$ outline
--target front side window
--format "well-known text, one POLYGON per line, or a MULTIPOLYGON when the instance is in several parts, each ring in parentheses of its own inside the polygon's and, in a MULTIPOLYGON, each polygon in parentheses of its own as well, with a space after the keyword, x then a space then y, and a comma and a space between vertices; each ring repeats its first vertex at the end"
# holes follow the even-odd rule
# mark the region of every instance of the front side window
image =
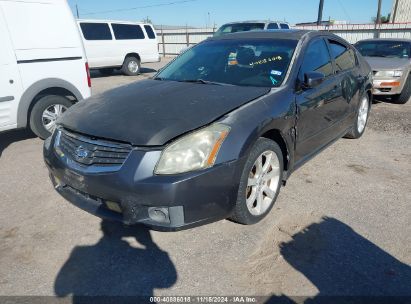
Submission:
POLYGON ((232 40, 229 39, 225 40, 213 40, 202 43, 188 50, 177 58, 157 75, 157 79, 179 81, 187 81, 202 80, 212 82, 242 86, 275 87, 280 86, 284 79, 288 71, 291 59, 298 41, 297 40, 277 39, 252 39, 232 40))
POLYGON ((280 25, 281 29, 289 29, 290 28, 288 24, 281 23, 280 25))
POLYGON ((149 38, 149 39, 153 39, 157 38, 155 36, 155 34, 152 27, 149 25, 144 25, 145 30, 149 38))
POLYGON ((335 62, 336 67, 336 71, 340 71, 339 72, 348 70, 354 68, 355 64, 355 58, 352 50, 341 44, 337 42, 333 41, 329 41, 330 48, 332 56, 335 62))
POLYGON ((299 77, 300 81, 304 82, 304 77, 305 73, 312 72, 317 72, 324 73, 325 77, 329 76, 333 74, 333 69, 330 56, 328 50, 326 43, 323 39, 317 39, 308 46, 305 52, 303 62, 300 70, 299 77))
POLYGON ((142 29, 140 25, 126 24, 116 24, 112 23, 112 26, 114 34, 116 40, 120 40, 139 39, 144 39, 145 37, 142 29))
POLYGON ((270 29, 268 30, 273 29, 279 29, 279 27, 277 23, 270 23, 267 27, 267 29, 270 29))
POLYGON ((109 27, 107 23, 80 23, 80 27, 83 33, 84 38, 87 40, 112 40, 112 36, 109 27))
POLYGON ((400 58, 404 58, 407 59, 411 58, 411 43, 400 41, 395 41, 383 40, 378 41, 373 40, 367 41, 358 42, 355 46, 361 54, 362 56, 375 57, 400 58))

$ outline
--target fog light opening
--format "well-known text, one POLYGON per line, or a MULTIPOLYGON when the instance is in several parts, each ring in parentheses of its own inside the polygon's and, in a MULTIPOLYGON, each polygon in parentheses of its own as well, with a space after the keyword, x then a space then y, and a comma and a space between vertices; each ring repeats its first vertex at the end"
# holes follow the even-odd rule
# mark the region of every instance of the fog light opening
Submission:
POLYGON ((151 220, 162 223, 170 223, 169 214, 168 208, 153 207, 149 207, 151 208, 148 208, 148 214, 151 220))

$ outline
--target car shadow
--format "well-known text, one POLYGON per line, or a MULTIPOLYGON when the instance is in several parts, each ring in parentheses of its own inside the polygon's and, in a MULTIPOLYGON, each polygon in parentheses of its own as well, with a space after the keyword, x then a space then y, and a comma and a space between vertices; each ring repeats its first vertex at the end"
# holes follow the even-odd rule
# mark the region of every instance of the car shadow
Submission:
MULTIPOLYGON (((121 71, 120 69, 114 69, 113 72, 107 75, 102 73, 98 70, 91 70, 90 73, 91 78, 100 78, 116 76, 125 76, 121 71)), ((145 67, 141 67, 140 71, 140 75, 142 74, 146 74, 155 73, 158 71, 155 69, 145 67)))
POLYGON ((29 130, 27 129, 19 129, 17 130, 12 130, 1 133, 0 134, 0 157, 1 157, 4 150, 11 144, 18 141, 34 138, 37 136, 29 130))
POLYGON ((411 267, 397 259, 356 232, 344 223, 333 218, 325 217, 318 223, 313 223, 302 231, 292 236, 292 241, 280 244, 280 251, 285 260, 294 268, 302 274, 318 289, 318 293, 315 297, 305 299, 299 298, 293 299, 283 295, 274 295, 265 303, 411 303, 411 267))
POLYGON ((153 242, 149 229, 144 226, 135 226, 129 227, 116 223, 103 220, 101 223, 102 237, 96 244, 89 246, 78 246, 73 249, 69 257, 57 275, 54 286, 55 294, 59 297, 72 297, 74 303, 87 303, 91 300, 99 300, 99 298, 87 298, 91 296, 104 296, 113 297, 113 301, 117 303, 116 297, 120 296, 125 297, 129 296, 131 300, 137 303, 135 296, 144 296, 147 302, 149 296, 153 296, 153 288, 167 288, 173 286, 177 279, 177 271, 167 253, 162 250, 153 242), (122 238, 132 238, 131 243, 122 238))

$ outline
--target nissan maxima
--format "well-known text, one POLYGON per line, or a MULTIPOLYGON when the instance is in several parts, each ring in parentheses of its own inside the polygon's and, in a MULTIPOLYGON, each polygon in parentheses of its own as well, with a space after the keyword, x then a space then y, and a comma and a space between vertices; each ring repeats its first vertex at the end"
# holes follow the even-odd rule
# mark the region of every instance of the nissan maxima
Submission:
POLYGON ((372 76, 370 68, 359 53, 343 39, 329 33, 297 30, 234 33, 208 39, 183 53, 158 72, 154 77, 111 90, 74 105, 58 120, 57 128, 44 145, 44 157, 56 190, 71 203, 99 217, 120 221, 126 224, 145 224, 159 230, 176 230, 195 226, 227 218, 242 224, 253 224, 265 217, 273 206, 281 186, 285 184, 291 173, 341 137, 358 138, 364 133, 371 104, 372 76))

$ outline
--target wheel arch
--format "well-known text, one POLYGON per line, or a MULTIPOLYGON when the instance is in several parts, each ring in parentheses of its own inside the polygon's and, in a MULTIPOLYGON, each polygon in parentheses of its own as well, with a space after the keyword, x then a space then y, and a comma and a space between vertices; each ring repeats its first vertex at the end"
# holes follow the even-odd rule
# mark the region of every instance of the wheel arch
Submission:
POLYGON ((282 152, 283 159, 284 163, 284 170, 287 171, 289 170, 289 162, 290 158, 289 149, 287 143, 282 134, 280 130, 276 129, 270 129, 261 134, 260 137, 266 138, 272 140, 278 144, 282 152))
POLYGON ((33 106, 41 97, 49 95, 70 96, 74 103, 75 102, 83 99, 83 97, 79 90, 72 84, 64 80, 60 79, 52 78, 44 79, 34 83, 24 92, 21 98, 18 106, 17 115, 17 126, 23 128, 27 126, 28 124, 30 112, 33 106))
POLYGON ((136 57, 141 63, 141 58, 139 54, 135 52, 130 52, 132 53, 127 53, 125 57, 124 58, 123 64, 124 62, 126 59, 126 58, 131 57, 136 57))

